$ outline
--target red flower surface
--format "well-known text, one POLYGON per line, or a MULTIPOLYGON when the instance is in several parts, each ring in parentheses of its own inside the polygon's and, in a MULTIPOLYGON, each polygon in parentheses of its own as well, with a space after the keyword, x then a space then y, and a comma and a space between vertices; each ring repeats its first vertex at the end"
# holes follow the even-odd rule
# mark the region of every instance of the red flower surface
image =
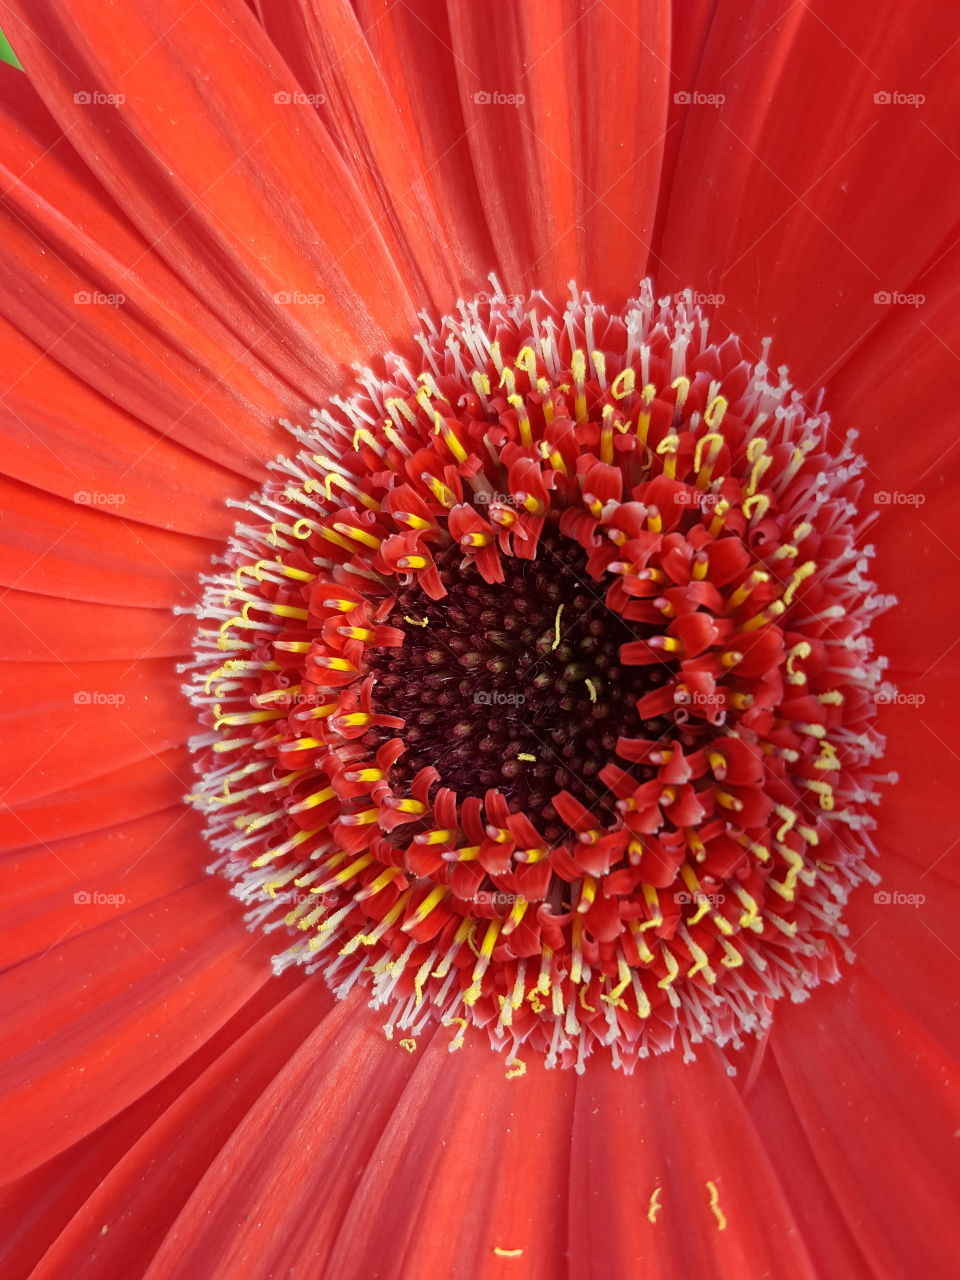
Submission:
POLYGON ((528 4, 183 1, 134 7, 34 0, 0 9, 26 73, 3 67, 2 313, 5 633, 2 1196, 0 1254, 6 1276, 305 1277, 897 1276, 955 1274, 956 877, 952 734, 958 628, 950 485, 957 458, 957 57, 943 6, 676 4, 535 0, 528 4))

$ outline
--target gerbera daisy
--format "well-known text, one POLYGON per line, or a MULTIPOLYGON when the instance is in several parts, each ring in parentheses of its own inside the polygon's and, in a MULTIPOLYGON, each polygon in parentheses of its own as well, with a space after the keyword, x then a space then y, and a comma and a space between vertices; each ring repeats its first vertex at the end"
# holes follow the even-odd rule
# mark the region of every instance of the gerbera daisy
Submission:
POLYGON ((951 1274, 955 945, 950 710, 958 631, 949 496, 956 352, 955 57, 933 3, 910 13, 824 6, 581 4, 162 3, 130 12, 64 1, 0 6, 0 20, 26 71, 3 67, 3 284, 6 691, 4 1263, 6 1275, 474 1276, 951 1274))

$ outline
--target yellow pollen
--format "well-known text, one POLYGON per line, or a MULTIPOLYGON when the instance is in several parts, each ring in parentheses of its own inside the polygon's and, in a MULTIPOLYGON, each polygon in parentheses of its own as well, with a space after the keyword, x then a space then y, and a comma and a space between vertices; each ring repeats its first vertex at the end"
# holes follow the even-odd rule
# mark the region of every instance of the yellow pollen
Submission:
POLYGON ((662 1206, 660 1202, 660 1198, 662 1193, 662 1188, 656 1187, 651 1194, 648 1205, 647 1215, 647 1219, 651 1224, 655 1224, 657 1217, 662 1206))
POLYGON ((719 1193, 715 1183, 712 1181, 707 1181, 705 1185, 710 1197, 709 1202, 709 1207, 717 1222, 718 1231, 722 1231, 726 1228, 727 1220, 720 1207, 719 1200, 719 1193))
POLYGON ((555 617, 554 638, 553 642, 550 650, 554 651, 558 648, 561 640, 560 627, 560 619, 565 606, 562 602, 558 607, 555 617))
POLYGON ((610 387, 610 393, 613 398, 619 400, 624 399, 634 393, 636 382, 636 377, 634 369, 628 366, 617 374, 610 387))

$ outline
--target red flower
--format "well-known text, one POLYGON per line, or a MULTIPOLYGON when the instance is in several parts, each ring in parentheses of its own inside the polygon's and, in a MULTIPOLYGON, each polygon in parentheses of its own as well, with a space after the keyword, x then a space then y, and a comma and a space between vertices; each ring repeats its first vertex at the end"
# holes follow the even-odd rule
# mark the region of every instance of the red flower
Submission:
POLYGON ((32 1, 2 18, 27 74, 4 67, 3 404, 7 647, 5 983, 4 1268, 9 1275, 611 1275, 637 1270, 724 1276, 952 1275, 949 1084, 955 1055, 950 696, 957 630, 949 488, 954 432, 956 108, 940 9, 691 7, 668 22, 662 5, 289 4, 116 7, 32 1), (195 718, 179 694, 178 660, 209 693, 210 724, 199 744, 208 829, 262 936, 206 867, 202 820, 182 804, 195 718), (216 624, 196 620, 196 579, 232 532, 237 534, 206 590, 216 624), (863 626, 879 608, 867 576, 899 599, 870 629, 890 667, 874 669, 863 626), (343 998, 294 963, 272 978, 270 956, 307 949, 343 998), (877 707, 894 785, 874 796, 877 707), (870 867, 883 883, 853 889, 840 927, 834 905, 870 867), (571 278, 601 306, 562 310, 571 278), (766 365, 765 333, 802 397, 766 365), (837 971, 802 1004, 777 1000, 837 971), (458 328, 438 322, 478 296, 458 328), (606 625, 591 631, 591 587, 606 625))

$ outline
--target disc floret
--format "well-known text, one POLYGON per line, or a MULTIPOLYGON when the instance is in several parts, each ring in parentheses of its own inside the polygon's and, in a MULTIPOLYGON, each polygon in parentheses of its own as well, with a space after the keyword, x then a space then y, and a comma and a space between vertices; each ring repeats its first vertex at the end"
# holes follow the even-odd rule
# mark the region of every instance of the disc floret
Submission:
POLYGON ((508 300, 499 290, 422 333, 422 367, 389 356, 381 373, 359 371, 359 392, 291 430, 301 449, 253 501, 228 550, 229 571, 207 582, 191 690, 209 728, 197 741, 202 777, 197 793, 217 860, 257 924, 291 934, 276 963, 319 969, 339 996, 363 984, 408 1045, 435 1020, 451 1026, 454 1049, 472 1027, 484 1027, 495 1045, 579 1067, 599 1048, 628 1070, 638 1057, 709 1038, 725 1046, 767 1025, 774 1000, 837 977, 842 945, 841 908, 850 888, 866 877, 880 740, 872 700, 881 675, 866 629, 885 601, 868 582, 853 436, 832 448, 828 418, 769 366, 769 343, 752 362, 736 337, 711 342, 707 320, 690 300, 657 301, 648 285, 617 315, 575 291, 562 313, 540 295, 508 300))

